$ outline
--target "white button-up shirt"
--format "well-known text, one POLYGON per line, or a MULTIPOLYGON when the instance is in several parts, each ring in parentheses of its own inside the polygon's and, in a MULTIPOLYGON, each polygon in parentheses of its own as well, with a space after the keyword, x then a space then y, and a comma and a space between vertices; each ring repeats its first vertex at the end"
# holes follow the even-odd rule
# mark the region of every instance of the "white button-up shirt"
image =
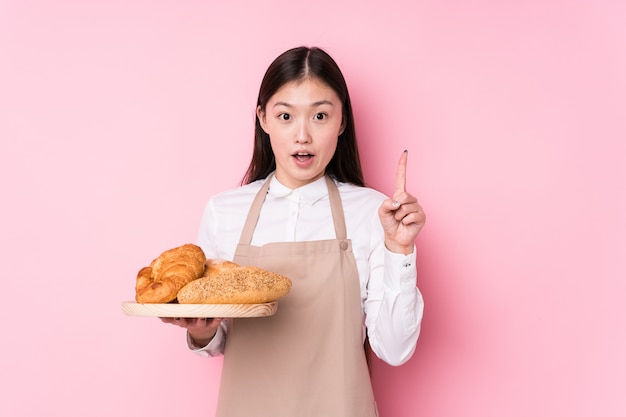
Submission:
MULTIPOLYGON (((415 247, 411 255, 392 253, 385 248, 383 230, 378 217, 378 208, 386 196, 374 189, 342 183, 337 183, 343 206, 348 239, 351 240, 359 275, 364 322, 372 349, 379 358, 392 365, 399 365, 405 362, 412 356, 419 335, 424 303, 421 294, 416 286, 416 258, 415 247)), ((336 238, 327 189, 324 178, 294 190, 285 187, 273 176, 250 245, 259 246, 273 242, 293 242, 332 239, 336 238)), ((260 180, 253 183, 215 195, 207 204, 202 218, 198 236, 198 244, 209 258, 233 259, 251 203, 265 181, 260 180)), ((201 355, 214 356, 222 354, 227 327, 224 322, 215 337, 207 346, 201 347, 194 346, 188 337, 190 348, 201 355)))

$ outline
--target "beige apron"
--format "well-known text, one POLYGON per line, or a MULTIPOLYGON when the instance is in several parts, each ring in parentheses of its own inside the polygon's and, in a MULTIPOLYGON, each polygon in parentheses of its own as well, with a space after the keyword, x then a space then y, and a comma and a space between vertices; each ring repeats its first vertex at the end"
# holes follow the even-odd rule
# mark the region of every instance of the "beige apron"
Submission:
POLYGON ((273 317, 236 319, 231 323, 226 344, 217 417, 375 417, 377 414, 362 342, 362 319, 359 278, 350 240, 347 239, 344 215, 338 190, 334 182, 327 177, 328 188, 336 239, 317 241, 272 243, 259 247, 249 245, 269 186, 269 178, 252 203, 234 259, 239 265, 253 265, 291 277, 293 284, 290 293, 279 300, 278 312, 273 317))

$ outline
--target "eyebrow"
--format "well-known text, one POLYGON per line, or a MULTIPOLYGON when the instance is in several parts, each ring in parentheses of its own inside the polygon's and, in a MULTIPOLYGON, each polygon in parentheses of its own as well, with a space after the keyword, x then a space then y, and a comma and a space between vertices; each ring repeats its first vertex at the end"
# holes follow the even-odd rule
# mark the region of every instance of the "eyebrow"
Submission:
MULTIPOLYGON (((334 105, 332 101, 326 100, 321 100, 315 102, 311 104, 311 107, 317 107, 323 105, 329 105, 333 106, 334 105)), ((288 107, 290 108, 294 106, 286 102, 276 102, 273 107, 282 106, 288 107)))

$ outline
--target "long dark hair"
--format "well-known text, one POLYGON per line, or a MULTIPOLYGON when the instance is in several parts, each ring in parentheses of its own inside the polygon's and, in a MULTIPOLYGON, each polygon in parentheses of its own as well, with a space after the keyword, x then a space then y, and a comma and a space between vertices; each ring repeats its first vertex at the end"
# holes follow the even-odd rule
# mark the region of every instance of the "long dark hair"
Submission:
MULTIPOLYGON (((326 174, 341 182, 349 183, 359 186, 365 186, 364 182, 356 138, 353 113, 346 83, 342 73, 335 61, 322 49, 315 47, 298 47, 286 51, 276 58, 269 66, 261 83, 257 103, 264 112, 267 103, 276 92, 284 85, 293 81, 298 81, 308 78, 314 78, 323 82, 335 91, 343 105, 342 112, 345 125, 343 133, 339 136, 336 151, 326 169, 326 174)), ((255 126, 254 145, 252 159, 241 183, 247 184, 266 177, 277 168, 268 136, 261 127, 260 122, 257 115, 255 126)))

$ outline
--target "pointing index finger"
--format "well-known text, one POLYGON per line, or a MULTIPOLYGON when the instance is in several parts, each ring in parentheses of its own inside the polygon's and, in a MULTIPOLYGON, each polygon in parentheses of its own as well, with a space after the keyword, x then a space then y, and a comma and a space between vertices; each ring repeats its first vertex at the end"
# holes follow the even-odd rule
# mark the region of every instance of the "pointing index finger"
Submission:
POLYGON ((396 196, 406 191, 406 171, 407 167, 408 151, 405 149, 400 158, 397 169, 396 176, 396 185, 395 189, 394 196, 396 196))

